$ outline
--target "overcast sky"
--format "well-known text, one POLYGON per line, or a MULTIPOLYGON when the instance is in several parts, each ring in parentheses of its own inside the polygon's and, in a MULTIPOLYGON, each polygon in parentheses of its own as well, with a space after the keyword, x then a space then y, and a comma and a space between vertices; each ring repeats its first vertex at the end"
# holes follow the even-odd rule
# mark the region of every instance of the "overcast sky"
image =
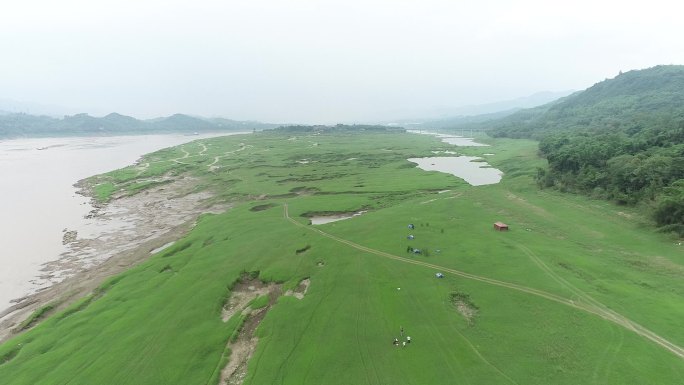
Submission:
POLYGON ((541 91, 579 90, 624 71, 662 64, 684 64, 684 24, 681 20, 684 7, 677 1, 625 1, 577 0, 570 2, 481 0, 477 1, 393 0, 296 1, 292 0, 136 0, 6 0, 0 8, 0 98, 61 105, 97 114, 113 111, 144 118, 181 113, 278 122, 328 123, 386 119, 423 114, 437 108, 485 103, 525 96, 541 91))

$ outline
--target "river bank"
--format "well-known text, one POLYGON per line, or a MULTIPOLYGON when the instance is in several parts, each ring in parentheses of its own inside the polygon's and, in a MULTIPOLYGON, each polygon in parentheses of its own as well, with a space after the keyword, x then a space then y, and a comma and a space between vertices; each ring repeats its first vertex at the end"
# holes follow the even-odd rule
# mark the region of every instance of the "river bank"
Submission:
POLYGON ((89 292, 108 276, 124 270, 150 256, 150 250, 183 236, 201 213, 221 211, 226 207, 208 207, 204 202, 212 196, 207 192, 189 193, 195 186, 190 178, 177 178, 146 192, 113 200, 106 205, 93 205, 88 187, 81 182, 74 186, 74 181, 96 174, 133 164, 141 155, 171 146, 216 135, 198 136, 163 136, 92 138, 67 138, 32 139, 0 142, 0 174, 7 183, 0 200, 0 208, 4 214, 0 227, 3 237, 3 252, 0 259, 0 340, 5 339, 16 326, 34 311, 48 304, 57 305, 57 309, 89 292))
POLYGON ((188 232, 194 225, 199 215, 206 213, 221 213, 229 207, 225 204, 213 205, 206 202, 213 195, 208 192, 190 193, 193 189, 196 181, 192 178, 182 177, 170 183, 133 196, 122 197, 100 207, 91 214, 95 222, 102 226, 107 226, 112 222, 120 224, 103 231, 99 236, 92 238, 77 238, 67 243, 68 250, 57 259, 43 265, 41 279, 56 280, 53 284, 35 293, 21 298, 14 304, 0 313, 0 342, 14 334, 18 325, 38 309, 49 304, 53 306, 53 311, 61 310, 77 299, 89 294, 108 277, 121 272, 148 258, 151 251, 167 243, 177 240, 188 232))

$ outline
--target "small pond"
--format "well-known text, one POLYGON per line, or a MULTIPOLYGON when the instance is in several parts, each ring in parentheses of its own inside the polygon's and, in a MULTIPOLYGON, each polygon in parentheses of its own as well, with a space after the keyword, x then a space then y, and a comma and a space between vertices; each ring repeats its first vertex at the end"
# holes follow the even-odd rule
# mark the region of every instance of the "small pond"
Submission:
POLYGON ((358 211, 360 212, 352 213, 338 214, 322 216, 313 216, 309 218, 312 225, 321 225, 334 222, 352 218, 363 214, 368 211, 358 211))
POLYGON ((443 134, 426 131, 418 130, 407 130, 407 132, 418 134, 431 135, 435 136, 441 139, 445 143, 457 146, 470 147, 485 147, 490 145, 475 142, 473 138, 470 138, 454 135, 443 134))
POLYGON ((440 157, 410 158, 406 160, 417 164, 418 167, 426 171, 437 171, 451 174, 464 180, 471 185, 475 186, 491 184, 496 184, 502 179, 503 172, 490 166, 479 157, 460 156, 456 157, 440 157))

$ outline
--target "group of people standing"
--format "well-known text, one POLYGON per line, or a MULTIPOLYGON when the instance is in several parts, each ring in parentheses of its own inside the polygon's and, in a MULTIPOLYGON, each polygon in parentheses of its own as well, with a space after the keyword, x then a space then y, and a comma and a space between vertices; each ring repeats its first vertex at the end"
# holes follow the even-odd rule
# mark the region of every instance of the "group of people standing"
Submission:
MULTIPOLYGON (((405 341, 401 341, 397 338, 396 337, 393 341, 393 345, 405 347, 406 345, 411 343, 411 337, 409 336, 407 336, 405 341)), ((403 327, 400 327, 400 335, 402 338, 402 340, 404 335, 404 331, 403 327)))

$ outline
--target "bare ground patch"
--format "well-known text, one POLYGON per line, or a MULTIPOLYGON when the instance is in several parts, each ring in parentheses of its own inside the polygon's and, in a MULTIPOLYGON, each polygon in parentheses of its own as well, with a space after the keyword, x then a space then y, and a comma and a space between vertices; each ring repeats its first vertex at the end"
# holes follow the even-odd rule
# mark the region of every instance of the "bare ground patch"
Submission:
POLYGON ((242 384, 247 373, 247 366, 258 344, 258 339, 254 334, 258 326, 281 294, 281 285, 273 283, 264 283, 256 278, 243 277, 233 288, 229 299, 222 312, 222 318, 224 322, 239 312, 244 315, 245 319, 235 338, 231 339, 227 347, 231 352, 228 362, 221 371, 219 384, 237 385, 242 384), (269 300, 267 305, 257 309, 253 309, 247 305, 251 300, 263 295, 268 295, 269 300))
POLYGON ((223 322, 227 322, 232 316, 238 313, 247 311, 249 302, 258 297, 268 294, 277 289, 281 286, 273 283, 265 283, 257 279, 249 279, 243 278, 235 285, 231 291, 230 296, 223 308, 221 317, 223 322))
POLYGON ((466 320, 470 326, 473 326, 476 317, 479 311, 479 309, 471 300, 469 295, 465 293, 459 292, 455 292, 451 294, 451 303, 455 306, 457 310, 466 320))
POLYGON ((303 279, 295 289, 286 291, 285 296, 293 296, 298 299, 303 299, 310 285, 310 280, 310 278, 303 279))

